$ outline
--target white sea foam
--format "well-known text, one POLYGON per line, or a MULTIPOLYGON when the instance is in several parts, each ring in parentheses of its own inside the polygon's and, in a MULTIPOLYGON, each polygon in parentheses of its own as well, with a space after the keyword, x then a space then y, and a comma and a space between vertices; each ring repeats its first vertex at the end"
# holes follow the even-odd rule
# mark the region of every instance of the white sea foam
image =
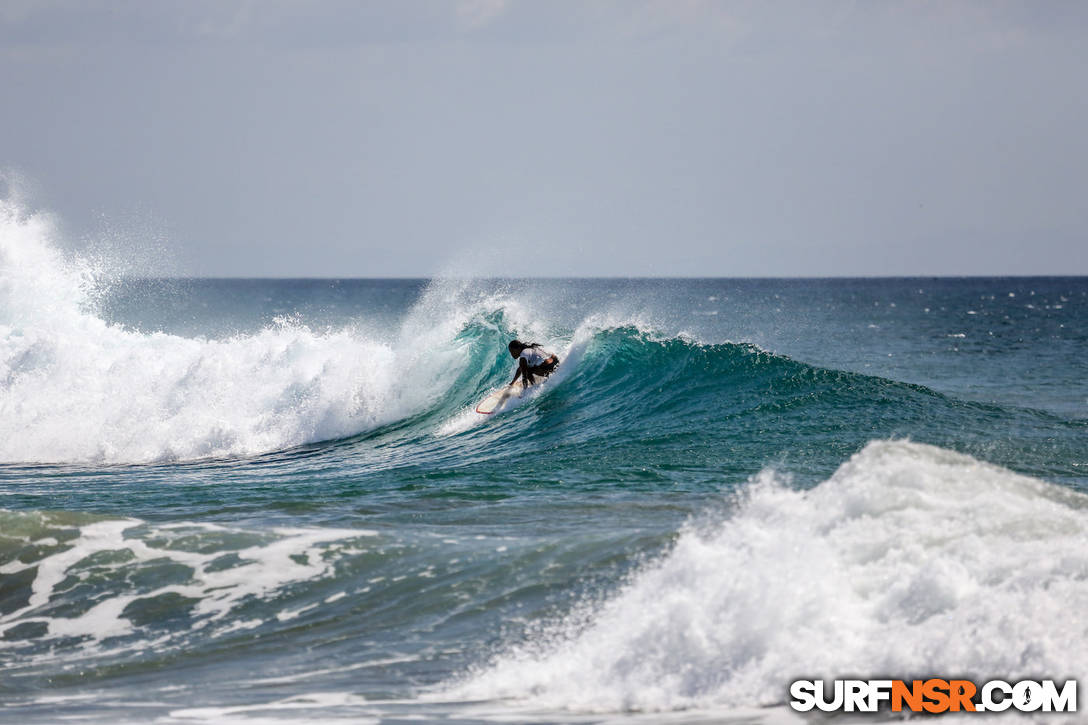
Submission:
POLYGON ((91 311, 95 271, 86 261, 57 251, 55 226, 47 216, 27 214, 11 201, 0 201, 0 462, 149 462, 253 454, 355 434, 419 411, 443 393, 465 365, 464 349, 453 338, 473 311, 443 304, 447 290, 437 285, 390 339, 372 339, 351 330, 315 332, 302 325, 285 322, 254 334, 217 340, 138 332, 108 324, 91 311))
MULTIPOLYGON (((61 550, 23 561, 15 559, 3 568, 6 575, 33 569, 30 595, 25 605, 0 616, 0 635, 14 627, 33 622, 46 624, 45 638, 78 637, 91 647, 107 639, 132 633, 136 629, 125 612, 132 603, 171 594, 195 600, 192 612, 195 630, 214 625, 209 636, 220 636, 229 632, 261 625, 261 620, 231 621, 237 607, 248 600, 273 598, 291 584, 316 580, 331 575, 337 558, 360 553, 360 544, 377 535, 374 531, 358 529, 313 529, 279 528, 260 533, 196 523, 153 526, 132 518, 88 523, 78 528, 78 536, 66 542, 61 550), (74 616, 56 613, 48 606, 70 588, 73 581, 86 579, 92 572, 100 576, 110 569, 119 580, 144 565, 157 566, 167 561, 189 569, 188 581, 146 589, 126 586, 74 616), (183 538, 199 534, 223 534, 223 540, 208 551, 192 551, 184 545, 183 538), (225 567, 221 563, 226 554, 237 558, 233 565, 225 567)), ((280 620, 291 619, 317 606, 313 604, 278 613, 280 620)), ((0 648, 20 647, 19 641, 0 643, 0 648)), ((143 648, 152 644, 143 639, 131 646, 143 648)), ((49 514, 44 514, 43 524, 49 525, 49 514)))
POLYGON ((513 699, 536 707, 589 712, 759 706, 784 703, 792 679, 855 676, 968 676, 980 679, 1088 677, 1088 499, 1080 494, 931 446, 901 441, 871 443, 823 483, 803 493, 786 486, 772 470, 758 476, 730 516, 686 528, 666 555, 637 573, 625 587, 602 603, 588 605, 556 627, 504 652, 489 666, 450 688, 443 696, 479 700, 513 699))

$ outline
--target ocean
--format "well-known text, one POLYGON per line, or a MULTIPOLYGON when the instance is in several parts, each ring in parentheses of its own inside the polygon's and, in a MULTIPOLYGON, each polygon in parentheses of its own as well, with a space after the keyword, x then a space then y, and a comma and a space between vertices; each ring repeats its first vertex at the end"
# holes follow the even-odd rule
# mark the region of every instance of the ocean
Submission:
POLYGON ((0 722, 43 722, 773 722, 790 719, 788 684, 802 678, 964 676, 978 680, 1088 677, 1088 282, 1086 278, 733 279, 165 279, 122 275, 107 261, 68 250, 50 220, 5 204, 0 213, 0 722), (474 404, 514 375, 506 344, 514 337, 538 342, 562 358, 559 369, 526 404, 499 416, 478 415, 474 404))

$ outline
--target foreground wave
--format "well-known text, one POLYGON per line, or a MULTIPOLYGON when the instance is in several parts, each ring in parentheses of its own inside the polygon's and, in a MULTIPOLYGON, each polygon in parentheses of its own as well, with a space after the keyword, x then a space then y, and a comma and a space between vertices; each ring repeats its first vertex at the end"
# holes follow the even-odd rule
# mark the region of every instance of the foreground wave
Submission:
MULTIPOLYGON (((950 451, 906 441, 872 442, 810 491, 795 490, 780 473, 768 468, 722 507, 710 507, 686 526, 666 551, 607 588, 590 593, 564 616, 501 641, 489 661, 473 665, 472 675, 419 691, 418 712, 471 700, 483 717, 488 702, 556 713, 732 709, 781 704, 792 678, 833 677, 850 672, 921 676, 943 671, 989 679, 1088 672, 1088 552, 1088 497, 950 451)), ((55 676, 67 661, 105 682, 138 652, 139 668, 168 663, 182 651, 190 665, 216 656, 225 641, 237 655, 300 623, 315 635, 309 646, 333 648, 336 642, 365 642, 374 623, 390 616, 406 638, 420 624, 417 604, 404 611, 406 591, 427 591, 428 612, 457 631, 455 613, 482 607, 505 591, 530 601, 533 588, 508 590, 510 558, 531 569, 533 554, 487 544, 459 561, 456 542, 420 548, 402 537, 357 530, 250 530, 198 524, 163 525, 62 513, 4 512, 0 548, 3 660, 19 678, 55 676), (468 580, 474 582, 469 602, 458 593, 468 580)), ((277 698, 263 698, 256 682, 247 711, 314 694, 305 671, 278 679, 277 698)), ((350 713, 382 715, 382 706, 359 699, 376 693, 356 690, 350 713)))
POLYGON ((475 700, 518 698, 545 709, 601 712, 782 704, 790 682, 801 677, 834 679, 848 673, 880 673, 907 678, 947 673, 1014 679, 1088 673, 1088 551, 1088 497, 935 447, 900 441, 874 442, 844 464, 831 478, 807 492, 790 488, 775 471, 766 471, 746 490, 733 516, 690 525, 667 554, 635 574, 619 591, 582 609, 503 654, 448 694, 475 700))

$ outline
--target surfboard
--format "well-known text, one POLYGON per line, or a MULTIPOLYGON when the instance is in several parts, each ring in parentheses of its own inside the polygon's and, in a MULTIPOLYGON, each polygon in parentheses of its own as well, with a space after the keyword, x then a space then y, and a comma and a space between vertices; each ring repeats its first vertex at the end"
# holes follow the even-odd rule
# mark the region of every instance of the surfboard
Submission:
POLYGON ((525 388, 520 380, 512 384, 501 387, 493 391, 478 404, 474 410, 478 413, 490 415, 512 409, 528 398, 529 394, 543 382, 543 377, 535 383, 525 388))

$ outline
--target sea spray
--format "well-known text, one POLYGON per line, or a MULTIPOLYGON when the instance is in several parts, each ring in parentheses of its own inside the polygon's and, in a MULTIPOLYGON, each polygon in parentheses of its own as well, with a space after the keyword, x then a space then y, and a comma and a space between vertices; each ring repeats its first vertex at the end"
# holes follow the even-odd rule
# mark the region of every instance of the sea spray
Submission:
POLYGON ((77 256, 68 259, 54 247, 55 227, 46 216, 24 214, 12 202, 0 204, 0 407, 0 462, 143 462, 251 455, 355 434, 408 415, 435 400, 466 365, 464 346, 453 339, 462 321, 456 314, 434 315, 438 305, 424 305, 417 316, 404 322, 403 334, 390 341, 370 339, 350 329, 318 331, 287 319, 253 334, 213 339, 128 330, 97 317, 87 291, 94 288, 94 272, 77 256))

